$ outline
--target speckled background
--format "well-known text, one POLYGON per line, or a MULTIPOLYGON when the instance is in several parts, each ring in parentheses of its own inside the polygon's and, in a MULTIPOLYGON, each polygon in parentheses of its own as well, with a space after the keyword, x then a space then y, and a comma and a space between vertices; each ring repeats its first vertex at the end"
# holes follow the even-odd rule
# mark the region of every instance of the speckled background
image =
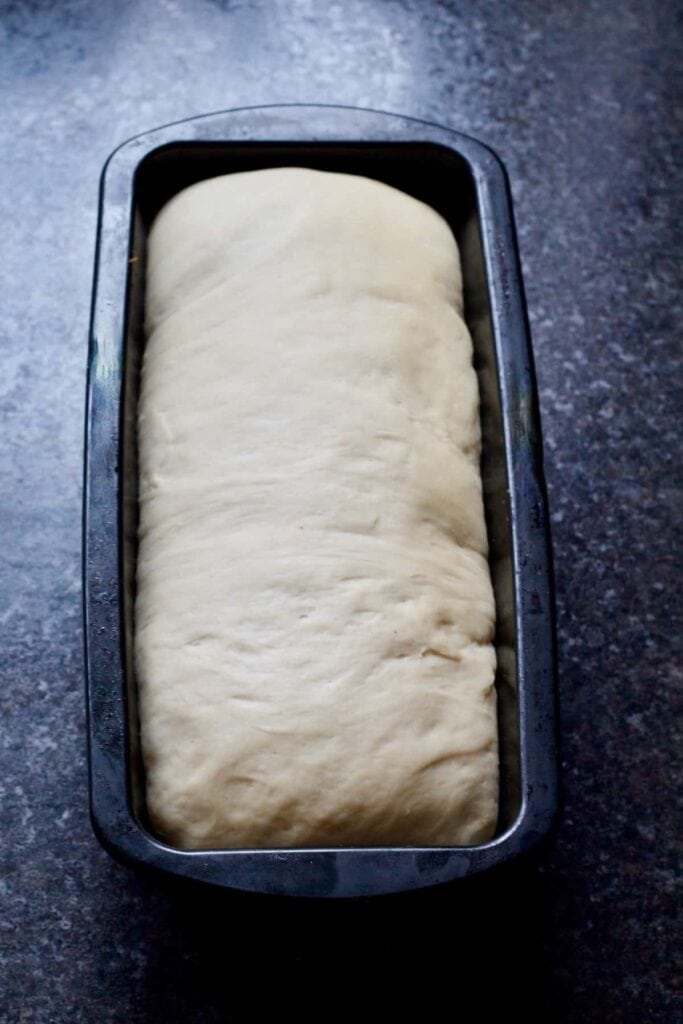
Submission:
POLYGON ((453 1019, 484 1020, 519 1010, 526 1021, 672 1024, 682 1010, 676 995, 675 830, 681 787, 672 763, 680 705, 680 426, 680 273, 682 216, 681 7, 665 0, 423 2, 391 0, 232 2, 0 0, 1 418, 0 660, 3 708, 0 783, 2 806, 1 1022, 42 1024, 193 1021, 453 1019), (180 891, 116 865, 96 844, 87 817, 80 584, 80 510, 86 346, 99 171, 110 149, 134 133, 186 116, 234 106, 281 101, 333 102, 374 106, 441 122, 479 137, 499 150, 512 179, 538 373, 556 558, 565 810, 559 834, 531 862, 492 878, 412 897, 324 906, 180 891), (476 1001, 480 1011, 458 1018, 459 1001, 476 1001))

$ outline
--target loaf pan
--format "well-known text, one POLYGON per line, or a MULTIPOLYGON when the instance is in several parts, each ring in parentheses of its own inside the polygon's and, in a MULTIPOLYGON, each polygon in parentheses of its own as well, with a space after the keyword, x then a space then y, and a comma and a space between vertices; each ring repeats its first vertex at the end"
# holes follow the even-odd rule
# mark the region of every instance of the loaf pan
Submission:
POLYGON ((294 105, 243 109, 204 116, 154 130, 124 143, 109 159, 102 174, 88 372, 84 507, 84 596, 91 814, 97 835, 108 850, 123 859, 204 883, 266 893, 334 897, 389 893, 436 885, 497 866, 528 850, 549 830, 557 809, 557 771, 553 605, 548 524, 533 365, 507 179, 501 164, 489 148, 459 133, 408 118, 353 108, 294 105), (500 816, 493 840, 473 847, 274 849, 187 852, 172 848, 151 834, 145 810, 144 771, 140 751, 133 646, 137 503, 135 420, 143 326, 146 236, 156 212, 179 190, 208 176, 282 165, 295 165, 364 175, 387 182, 430 204, 449 221, 461 249, 466 317, 472 336, 481 397, 483 486, 497 614, 497 684, 500 748, 500 816))

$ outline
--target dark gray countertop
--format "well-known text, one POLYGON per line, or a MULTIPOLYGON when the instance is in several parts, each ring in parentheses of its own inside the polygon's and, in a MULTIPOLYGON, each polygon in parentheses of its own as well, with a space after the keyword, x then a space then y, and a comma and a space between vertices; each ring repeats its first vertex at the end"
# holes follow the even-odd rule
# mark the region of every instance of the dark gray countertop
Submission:
POLYGON ((681 120, 682 21, 673 2, 401 2, 358 0, 337 3, 152 0, 32 2, 0 4, 2 288, 0 627, 3 721, 0 773, 2 837, 1 1024, 269 1020, 281 1014, 321 1020, 424 1019, 454 1015, 460 999, 478 999, 480 1021, 520 1006, 531 1021, 654 1024, 676 1020, 675 813, 681 787, 674 770, 675 687, 680 675, 680 415, 681 120), (180 891, 115 864, 96 844, 87 817, 80 584, 80 522, 83 398, 98 175, 111 148, 137 132, 190 115, 234 106, 283 101, 336 102, 378 107, 441 122, 487 141, 500 153, 511 175, 537 364, 556 559, 565 808, 561 830, 530 862, 495 877, 407 898, 323 905, 180 891))

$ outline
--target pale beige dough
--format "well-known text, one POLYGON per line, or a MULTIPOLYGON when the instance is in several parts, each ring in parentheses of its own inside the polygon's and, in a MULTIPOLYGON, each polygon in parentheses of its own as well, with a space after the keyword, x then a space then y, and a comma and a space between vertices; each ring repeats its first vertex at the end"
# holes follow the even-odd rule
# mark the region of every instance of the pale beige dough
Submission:
POLYGON ((496 825, 498 783, 493 602, 479 472, 478 394, 470 338, 463 322, 459 255, 449 227, 431 208, 384 184, 358 177, 285 167, 204 180, 177 195, 160 213, 150 234, 146 299, 147 333, 139 410, 140 522, 136 617, 136 659, 148 807, 155 832, 182 848, 471 844, 490 838, 496 825))

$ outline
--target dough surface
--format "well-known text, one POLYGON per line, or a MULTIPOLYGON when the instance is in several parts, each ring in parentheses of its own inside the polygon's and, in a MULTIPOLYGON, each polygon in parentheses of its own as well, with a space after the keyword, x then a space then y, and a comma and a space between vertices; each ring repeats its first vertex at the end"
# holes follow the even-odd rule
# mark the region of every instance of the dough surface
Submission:
POLYGON ((176 195, 158 215, 149 237, 146 302, 147 334, 139 405, 140 521, 136 611, 136 667, 149 816, 156 834, 174 846, 188 849, 368 845, 467 845, 488 839, 495 829, 498 793, 493 594, 490 581, 479 469, 478 392, 470 338, 463 321, 459 256, 450 228, 433 209, 395 189, 365 178, 293 167, 227 175, 201 182, 176 195))

